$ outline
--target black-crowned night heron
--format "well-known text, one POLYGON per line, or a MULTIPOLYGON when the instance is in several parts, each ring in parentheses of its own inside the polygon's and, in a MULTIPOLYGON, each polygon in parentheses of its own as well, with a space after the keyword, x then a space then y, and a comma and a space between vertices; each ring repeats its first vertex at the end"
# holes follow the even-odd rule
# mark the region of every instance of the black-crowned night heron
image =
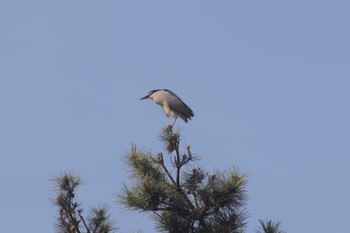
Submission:
POLYGON ((165 89, 156 89, 158 90, 153 90, 149 92, 146 96, 145 96, 140 100, 146 99, 150 99, 154 101, 156 103, 161 106, 166 116, 168 117, 170 116, 174 118, 174 122, 170 125, 172 128, 178 117, 179 117, 187 123, 189 118, 190 120, 194 115, 193 111, 176 95, 176 94, 169 90, 165 89))

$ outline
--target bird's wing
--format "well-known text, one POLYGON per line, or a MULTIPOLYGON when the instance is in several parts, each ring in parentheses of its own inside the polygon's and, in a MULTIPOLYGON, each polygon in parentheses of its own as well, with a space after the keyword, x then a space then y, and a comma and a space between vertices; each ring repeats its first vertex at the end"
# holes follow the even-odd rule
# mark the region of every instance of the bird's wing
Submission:
POLYGON ((193 111, 174 93, 168 90, 170 94, 165 98, 169 98, 165 101, 167 101, 169 108, 175 111, 180 114, 182 119, 187 118, 191 119, 194 115, 193 111))

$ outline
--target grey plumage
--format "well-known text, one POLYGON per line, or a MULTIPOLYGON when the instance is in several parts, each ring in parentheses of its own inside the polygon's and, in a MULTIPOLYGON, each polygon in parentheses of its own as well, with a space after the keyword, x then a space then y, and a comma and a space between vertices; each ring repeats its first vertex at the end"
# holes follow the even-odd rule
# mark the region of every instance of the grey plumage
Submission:
POLYGON ((188 122, 188 119, 191 119, 194 115, 193 111, 181 100, 181 98, 171 91, 167 89, 158 89, 150 91, 146 96, 145 96, 140 100, 146 99, 150 99, 154 101, 156 103, 161 106, 164 112, 167 117, 171 116, 171 117, 175 118, 173 124, 172 122, 172 127, 178 116, 186 122, 188 122))

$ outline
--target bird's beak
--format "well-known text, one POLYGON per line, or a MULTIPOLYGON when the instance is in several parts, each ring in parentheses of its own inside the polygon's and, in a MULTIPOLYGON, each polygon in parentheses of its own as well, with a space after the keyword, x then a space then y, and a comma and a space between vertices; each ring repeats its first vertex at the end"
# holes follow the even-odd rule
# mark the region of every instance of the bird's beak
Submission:
POLYGON ((139 100, 141 100, 148 99, 149 97, 149 95, 147 95, 143 97, 139 100))

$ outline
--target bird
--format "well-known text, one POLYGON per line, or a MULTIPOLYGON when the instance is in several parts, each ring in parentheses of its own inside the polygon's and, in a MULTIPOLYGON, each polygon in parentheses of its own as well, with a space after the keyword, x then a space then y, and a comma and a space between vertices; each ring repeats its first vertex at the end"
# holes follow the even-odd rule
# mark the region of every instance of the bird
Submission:
POLYGON ((174 120, 170 126, 172 128, 176 121, 179 116, 183 121, 187 123, 189 118, 191 121, 191 117, 194 117, 194 113, 176 94, 171 91, 167 89, 156 89, 151 91, 146 95, 139 100, 149 99, 153 100, 155 103, 161 106, 164 112, 167 117, 171 117, 170 116, 174 118, 174 120))

